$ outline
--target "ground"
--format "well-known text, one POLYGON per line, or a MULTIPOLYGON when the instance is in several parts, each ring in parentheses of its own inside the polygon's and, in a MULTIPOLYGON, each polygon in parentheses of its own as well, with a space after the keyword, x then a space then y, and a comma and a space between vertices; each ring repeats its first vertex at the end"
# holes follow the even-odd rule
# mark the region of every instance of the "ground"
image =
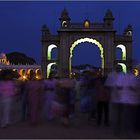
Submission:
POLYGON ((92 138, 140 138, 140 134, 131 135, 123 133, 119 136, 118 135, 114 135, 113 130, 111 127, 108 127, 103 125, 99 127, 96 125, 96 121, 94 120, 93 120, 89 122, 87 119, 87 115, 83 114, 78 114, 76 118, 77 119, 72 120, 71 123, 70 127, 67 128, 63 126, 58 118, 51 122, 47 121, 42 121, 38 124, 40 125, 34 126, 30 125, 30 123, 26 121, 27 122, 19 122, 10 126, 6 128, 0 128, 0 138, 23 138, 39 138, 37 139, 44 138, 52 138, 56 139, 65 138, 72 138, 70 139, 77 138, 83 139, 92 138))

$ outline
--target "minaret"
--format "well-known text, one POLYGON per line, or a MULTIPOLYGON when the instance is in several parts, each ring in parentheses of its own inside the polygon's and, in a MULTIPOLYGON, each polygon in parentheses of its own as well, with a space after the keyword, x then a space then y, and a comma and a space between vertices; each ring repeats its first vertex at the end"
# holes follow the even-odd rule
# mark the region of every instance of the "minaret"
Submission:
POLYGON ((113 24, 114 18, 112 14, 112 12, 109 8, 106 12, 105 16, 104 17, 104 27, 107 28, 111 28, 112 29, 113 28, 113 24))
POLYGON ((46 39, 50 37, 51 34, 50 33, 49 29, 45 23, 42 27, 42 31, 41 29, 42 33, 42 39, 46 39))
POLYGON ((59 19, 61 23, 61 28, 68 28, 70 25, 70 20, 71 20, 66 9, 65 7, 61 14, 61 17, 59 19))
POLYGON ((124 33, 122 33, 126 36, 130 36, 131 37, 132 36, 132 32, 133 30, 131 25, 130 24, 127 26, 128 27, 124 29, 124 33))

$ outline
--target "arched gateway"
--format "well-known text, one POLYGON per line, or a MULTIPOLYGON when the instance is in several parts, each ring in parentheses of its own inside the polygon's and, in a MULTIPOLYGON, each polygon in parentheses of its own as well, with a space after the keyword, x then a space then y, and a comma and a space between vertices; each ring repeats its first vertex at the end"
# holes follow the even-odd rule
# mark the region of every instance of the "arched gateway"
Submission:
POLYGON ((121 65, 125 72, 132 67, 132 63, 132 29, 131 25, 128 25, 128 26, 124 31, 123 35, 118 35, 113 27, 113 24, 114 18, 111 11, 109 10, 106 12, 102 23, 92 23, 87 19, 81 23, 72 23, 70 18, 66 9, 64 9, 61 14, 61 17, 59 18, 61 26, 60 27, 58 31, 58 35, 52 35, 46 25, 43 25, 42 30, 42 71, 44 78, 48 78, 50 71, 52 65, 57 65, 57 72, 58 76, 62 77, 67 75, 68 76, 72 75, 71 74, 71 61, 73 53, 73 49, 80 43, 87 42, 94 44, 99 48, 101 60, 101 67, 103 71, 104 74, 107 74, 113 70, 114 70, 115 65, 121 65), (51 52, 53 48, 57 48, 57 51, 58 55, 57 59, 53 59, 51 56, 51 52), (117 59, 116 53, 117 49, 121 49, 122 57, 121 59, 117 59))

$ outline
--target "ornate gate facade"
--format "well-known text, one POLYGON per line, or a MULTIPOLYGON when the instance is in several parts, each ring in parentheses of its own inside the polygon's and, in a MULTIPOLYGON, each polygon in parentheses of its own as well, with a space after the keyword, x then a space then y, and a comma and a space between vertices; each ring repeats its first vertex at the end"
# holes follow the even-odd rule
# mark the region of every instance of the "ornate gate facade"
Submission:
POLYGON ((74 23, 72 22, 66 9, 64 9, 61 14, 60 19, 59 17, 60 23, 60 27, 58 30, 58 35, 52 35, 49 30, 47 26, 45 25, 42 26, 42 36, 41 40, 42 44, 42 71, 44 78, 48 78, 50 73, 51 67, 56 64, 58 69, 56 74, 60 77, 69 76, 71 76, 71 61, 73 53, 73 49, 79 44, 84 42, 88 42, 94 44, 99 48, 101 60, 101 67, 105 75, 114 70, 115 65, 121 65, 123 69, 125 72, 132 67, 132 29, 131 25, 129 25, 125 28, 123 33, 122 35, 118 35, 115 30, 113 26, 114 18, 112 14, 111 10, 107 10, 103 19, 103 23, 93 23, 91 22, 87 19, 81 23, 74 23), (58 55, 57 59, 53 59, 51 56, 51 52, 53 48, 57 48, 57 51, 58 55), (116 56, 116 51, 117 49, 121 49, 121 59, 117 59, 116 56))

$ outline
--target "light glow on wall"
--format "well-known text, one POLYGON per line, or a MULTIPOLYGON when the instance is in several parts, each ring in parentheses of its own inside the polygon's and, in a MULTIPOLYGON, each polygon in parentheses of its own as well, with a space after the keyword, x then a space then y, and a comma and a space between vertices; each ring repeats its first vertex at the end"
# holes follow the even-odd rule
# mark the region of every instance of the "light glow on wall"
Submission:
POLYGON ((47 57, 48 55, 48 60, 51 60, 52 56, 51 58, 51 53, 53 48, 57 48, 57 46, 53 44, 52 44, 48 46, 48 50, 47 57))
MULTIPOLYGON (((72 71, 71 65, 72 61, 73 51, 76 46, 81 43, 87 42, 97 45, 97 47, 98 47, 100 51, 100 55, 102 64, 101 65, 102 69, 104 69, 104 61, 103 48, 101 44, 96 40, 91 38, 83 38, 76 40, 72 45, 70 48, 70 54, 69 63, 69 67, 70 75, 72 71)), ((71 77, 71 75, 69 76, 71 77)))
POLYGON ((52 64, 53 65, 55 65, 57 63, 55 62, 53 63, 51 63, 47 65, 47 77, 48 79, 51 71, 52 64))
POLYGON ((34 71, 32 69, 28 69, 27 72, 28 77, 29 76, 31 72, 32 71, 34 71))
POLYGON ((122 60, 126 60, 126 47, 124 45, 120 44, 119 46, 118 44, 116 48, 120 48, 122 51, 122 60))
POLYGON ((67 27, 67 22, 65 21, 62 22, 62 27, 67 27))
POLYGON ((22 68, 19 72, 19 73, 21 76, 25 75, 25 70, 23 69, 22 68))
POLYGON ((127 73, 127 68, 125 64, 123 63, 116 63, 121 66, 124 73, 127 73))
POLYGON ((84 27, 87 28, 91 27, 90 26, 89 20, 88 22, 87 19, 84 23, 84 27))
POLYGON ((136 77, 137 75, 138 77, 139 73, 138 69, 134 68, 136 69, 133 69, 133 72, 136 77))

